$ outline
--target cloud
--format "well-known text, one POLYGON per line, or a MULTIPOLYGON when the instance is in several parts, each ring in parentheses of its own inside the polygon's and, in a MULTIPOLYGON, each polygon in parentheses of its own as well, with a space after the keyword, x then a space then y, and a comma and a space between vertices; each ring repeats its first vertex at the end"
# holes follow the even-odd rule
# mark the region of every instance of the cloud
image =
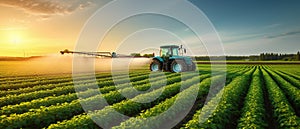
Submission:
POLYGON ((24 27, 1 27, 0 25, 0 31, 5 30, 5 31, 16 30, 24 30, 28 28, 24 27))
POLYGON ((249 40, 256 39, 263 37, 263 34, 249 34, 247 35, 230 36, 223 36, 223 37, 221 36, 223 42, 226 43, 231 43, 243 41, 249 40))
POLYGON ((281 24, 273 24, 265 26, 265 29, 269 29, 276 28, 281 26, 281 24))
MULTIPOLYGON (((231 43, 245 41, 255 39, 271 39, 283 37, 295 35, 300 34, 300 30, 295 30, 297 31, 290 31, 285 33, 277 34, 272 34, 271 32, 267 33, 267 32, 264 33, 263 31, 255 33, 243 34, 236 34, 232 35, 225 33, 221 33, 220 36, 223 42, 226 43, 231 43)), ((280 24, 274 24, 272 27, 278 26, 280 24)))
POLYGON ((93 3, 89 0, 1 0, 0 2, 0 6, 5 6, 12 7, 18 9, 24 10, 27 13, 34 15, 40 15, 46 18, 50 16, 51 15, 61 15, 70 14, 79 9, 83 9, 90 6, 93 3))
POLYGON ((266 34, 260 31, 260 32, 247 31, 243 32, 240 31, 236 32, 234 30, 232 31, 221 31, 219 32, 220 38, 221 38, 223 43, 225 43, 225 44, 238 42, 251 40, 254 39, 260 39, 264 37, 265 35, 266 34))
POLYGON ((296 30, 298 31, 291 31, 286 33, 278 34, 279 35, 266 36, 266 38, 271 39, 276 38, 289 36, 294 35, 300 34, 300 30, 296 30))

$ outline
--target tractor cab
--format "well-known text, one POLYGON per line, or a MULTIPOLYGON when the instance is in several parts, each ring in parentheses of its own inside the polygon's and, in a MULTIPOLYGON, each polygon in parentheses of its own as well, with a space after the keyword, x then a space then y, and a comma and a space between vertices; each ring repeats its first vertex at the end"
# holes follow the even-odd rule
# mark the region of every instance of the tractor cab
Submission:
POLYGON ((183 53, 186 53, 186 49, 182 48, 182 46, 180 47, 176 45, 169 45, 165 46, 161 46, 160 49, 160 56, 162 57, 167 56, 171 57, 169 56, 181 56, 179 55, 183 56, 183 53))
POLYGON ((166 45, 160 47, 160 56, 158 56, 154 57, 152 62, 150 65, 150 70, 153 71, 165 71, 176 72, 193 71, 195 70, 195 65, 190 57, 186 56, 183 56, 184 53, 186 53, 186 49, 182 48, 182 44, 180 47, 176 45, 166 45))
POLYGON ((176 45, 172 46, 161 46, 160 49, 160 56, 164 57, 165 56, 173 56, 173 55, 177 56, 180 54, 178 52, 179 46, 174 46, 176 45))

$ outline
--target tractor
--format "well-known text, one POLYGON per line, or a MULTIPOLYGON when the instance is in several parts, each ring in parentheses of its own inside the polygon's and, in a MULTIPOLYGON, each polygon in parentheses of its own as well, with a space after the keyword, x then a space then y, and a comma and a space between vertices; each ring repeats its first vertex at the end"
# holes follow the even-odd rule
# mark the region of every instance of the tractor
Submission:
POLYGON ((196 66, 192 59, 191 58, 187 56, 183 56, 184 53, 186 53, 186 49, 182 48, 182 44, 180 47, 176 45, 167 45, 163 46, 160 46, 160 55, 158 56, 153 57, 152 61, 150 65, 150 70, 153 71, 164 71, 178 73, 188 71, 194 71, 196 70, 196 66))

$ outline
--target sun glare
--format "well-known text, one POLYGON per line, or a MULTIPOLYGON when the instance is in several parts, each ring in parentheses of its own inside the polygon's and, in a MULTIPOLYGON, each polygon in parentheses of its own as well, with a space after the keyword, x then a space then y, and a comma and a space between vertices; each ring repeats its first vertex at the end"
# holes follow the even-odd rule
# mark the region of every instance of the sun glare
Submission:
POLYGON ((7 34, 9 34, 8 38, 8 42, 15 47, 20 47, 20 44, 21 46, 24 42, 24 37, 23 32, 19 31, 12 31, 7 34))
POLYGON ((21 38, 17 36, 13 37, 12 36, 11 43, 16 44, 22 43, 21 42, 21 38))

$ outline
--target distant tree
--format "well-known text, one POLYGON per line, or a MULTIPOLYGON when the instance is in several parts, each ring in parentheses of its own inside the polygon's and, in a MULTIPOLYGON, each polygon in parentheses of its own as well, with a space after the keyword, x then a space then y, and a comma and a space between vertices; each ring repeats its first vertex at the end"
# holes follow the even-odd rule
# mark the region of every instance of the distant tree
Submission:
POLYGON ((249 55, 249 60, 252 61, 256 61, 260 60, 260 56, 252 55, 250 57, 249 55))
POLYGON ((300 61, 300 52, 298 51, 296 55, 296 60, 299 61, 300 61))
POLYGON ((263 53, 261 53, 259 57, 259 60, 263 61, 264 59, 265 61, 265 54, 263 53))
POLYGON ((139 53, 131 53, 130 55, 134 57, 141 57, 141 54, 139 53))
POLYGON ((143 57, 145 57, 149 58, 154 57, 154 54, 144 54, 143 57))

